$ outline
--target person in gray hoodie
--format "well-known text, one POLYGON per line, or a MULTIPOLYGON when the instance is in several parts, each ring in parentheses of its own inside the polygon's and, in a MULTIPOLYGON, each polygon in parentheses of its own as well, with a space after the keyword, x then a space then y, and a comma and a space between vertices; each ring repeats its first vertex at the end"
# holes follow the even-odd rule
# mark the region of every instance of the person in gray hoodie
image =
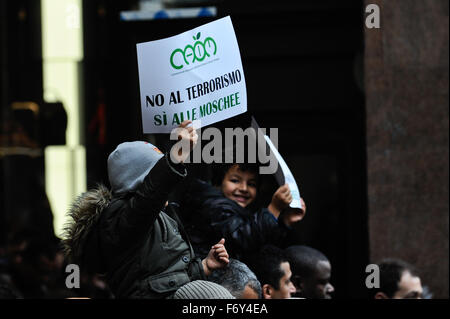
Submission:
MULTIPOLYGON (((69 213, 72 220, 67 224, 63 240, 65 251, 68 261, 79 265, 81 271, 105 274, 107 283, 116 298, 172 298, 177 290, 184 285, 195 280, 205 280, 212 270, 223 267, 229 262, 223 239, 212 247, 207 257, 202 260, 196 257, 176 213, 176 206, 167 204, 168 195, 187 174, 183 162, 189 155, 174 146, 168 154, 162 154, 155 146, 146 142, 137 141, 121 143, 108 157, 108 173, 111 186, 111 191, 102 185, 81 195, 74 203, 69 213)), ((188 127, 191 121, 184 121, 179 127, 178 142, 190 144, 190 151, 194 148, 198 138, 196 132, 192 127, 188 127)))

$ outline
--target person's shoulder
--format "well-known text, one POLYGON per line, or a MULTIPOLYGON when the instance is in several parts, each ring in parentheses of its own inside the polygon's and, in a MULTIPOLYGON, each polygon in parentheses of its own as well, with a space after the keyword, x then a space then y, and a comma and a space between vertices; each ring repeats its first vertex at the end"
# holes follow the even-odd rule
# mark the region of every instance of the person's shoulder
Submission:
POLYGON ((268 223, 275 225, 279 225, 278 219, 265 207, 261 207, 263 208, 256 209, 254 212, 254 214, 257 220, 262 220, 268 223))
POLYGON ((204 201, 210 199, 218 199, 223 197, 223 193, 218 189, 212 185, 208 182, 198 178, 193 178, 190 183, 189 188, 190 193, 194 195, 204 201))
POLYGON ((102 223, 106 221, 106 222, 111 220, 111 219, 119 217, 121 211, 125 210, 129 205, 130 200, 133 195, 133 193, 127 193, 125 194, 113 194, 112 197, 107 206, 105 206, 102 212, 101 217, 102 223))

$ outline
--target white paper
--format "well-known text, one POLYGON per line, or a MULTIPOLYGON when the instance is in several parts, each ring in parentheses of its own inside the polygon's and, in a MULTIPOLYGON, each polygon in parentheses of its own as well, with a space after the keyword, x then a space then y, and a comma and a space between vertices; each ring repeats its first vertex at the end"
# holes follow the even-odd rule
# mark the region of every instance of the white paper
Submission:
POLYGON ((297 184, 293 175, 282 157, 268 136, 264 134, 264 137, 272 152, 276 158, 281 168, 281 170, 284 176, 284 182, 288 184, 292 197, 292 201, 290 204, 290 208, 296 208, 303 209, 302 204, 300 198, 300 193, 297 184))
POLYGON ((137 50, 143 130, 145 134, 150 133, 169 133, 181 122, 188 119, 201 121, 203 127, 240 114, 247 111, 247 97, 244 73, 237 41, 230 17, 228 16, 172 37, 164 39, 137 44, 137 50))

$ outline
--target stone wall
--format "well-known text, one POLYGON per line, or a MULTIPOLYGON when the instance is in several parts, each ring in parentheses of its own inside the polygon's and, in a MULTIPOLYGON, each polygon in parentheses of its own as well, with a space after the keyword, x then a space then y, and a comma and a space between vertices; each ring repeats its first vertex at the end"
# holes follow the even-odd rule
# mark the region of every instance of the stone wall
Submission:
POLYGON ((422 283, 429 287, 435 298, 448 298, 449 250, 448 243, 449 219, 449 101, 448 97, 449 57, 449 2, 445 0, 403 0, 399 1, 365 0, 366 5, 374 3, 379 5, 381 14, 381 29, 365 29, 365 81, 366 101, 369 217, 370 256, 373 263, 385 257, 398 257, 415 265, 421 273, 422 283))

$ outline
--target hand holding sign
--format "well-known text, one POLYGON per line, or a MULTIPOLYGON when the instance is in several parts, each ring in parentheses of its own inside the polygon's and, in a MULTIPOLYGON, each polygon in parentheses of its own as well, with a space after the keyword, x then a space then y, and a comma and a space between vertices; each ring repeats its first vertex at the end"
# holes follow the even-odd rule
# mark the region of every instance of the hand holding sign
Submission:
POLYGON ((272 197, 271 203, 269 204, 268 208, 271 213, 277 218, 278 218, 281 212, 282 211, 288 208, 290 203, 292 202, 292 197, 288 184, 283 184, 285 185, 280 186, 277 190, 272 197))
POLYGON ((300 199, 302 206, 302 208, 290 208, 290 207, 283 212, 282 217, 283 221, 287 226, 291 226, 295 223, 298 222, 303 219, 306 213, 306 205, 301 197, 300 199))
MULTIPOLYGON (((290 202, 284 209, 282 216, 283 220, 286 225, 290 226, 296 222, 300 221, 304 216, 306 212, 306 207, 303 200, 300 196, 299 190, 292 173, 291 172, 284 160, 278 152, 268 136, 265 136, 267 143, 271 149, 277 160, 281 168, 281 171, 284 177, 285 184, 279 188, 279 190, 287 186, 289 193, 290 202)), ((272 207, 268 206, 269 210, 272 207)), ((281 211, 277 214, 280 215, 281 211)))
POLYGON ((280 186, 274 194, 271 202, 268 207, 268 210, 277 218, 282 217, 283 221, 287 226, 291 226, 295 223, 303 219, 305 215, 306 211, 306 206, 303 199, 300 196, 301 208, 294 208, 289 206, 293 202, 293 198, 288 184, 283 184, 285 185, 280 186))
POLYGON ((251 126, 255 129, 258 141, 258 143, 265 142, 270 149, 270 155, 274 161, 278 164, 274 176, 280 186, 273 196, 271 202, 268 207, 268 209, 276 218, 280 217, 281 212, 283 212, 282 217, 286 225, 290 226, 304 217, 306 209, 303 199, 300 197, 300 193, 294 177, 284 160, 269 137, 261 132, 260 128, 255 119, 252 116, 252 122, 251 126))
POLYGON ((186 160, 192 150, 196 145, 198 140, 198 136, 196 131, 192 125, 190 125, 193 121, 187 120, 181 123, 178 127, 171 132, 171 138, 179 141, 171 147, 170 153, 170 157, 172 162, 177 164, 182 163, 186 160), (177 138, 172 138, 174 136, 177 138))

